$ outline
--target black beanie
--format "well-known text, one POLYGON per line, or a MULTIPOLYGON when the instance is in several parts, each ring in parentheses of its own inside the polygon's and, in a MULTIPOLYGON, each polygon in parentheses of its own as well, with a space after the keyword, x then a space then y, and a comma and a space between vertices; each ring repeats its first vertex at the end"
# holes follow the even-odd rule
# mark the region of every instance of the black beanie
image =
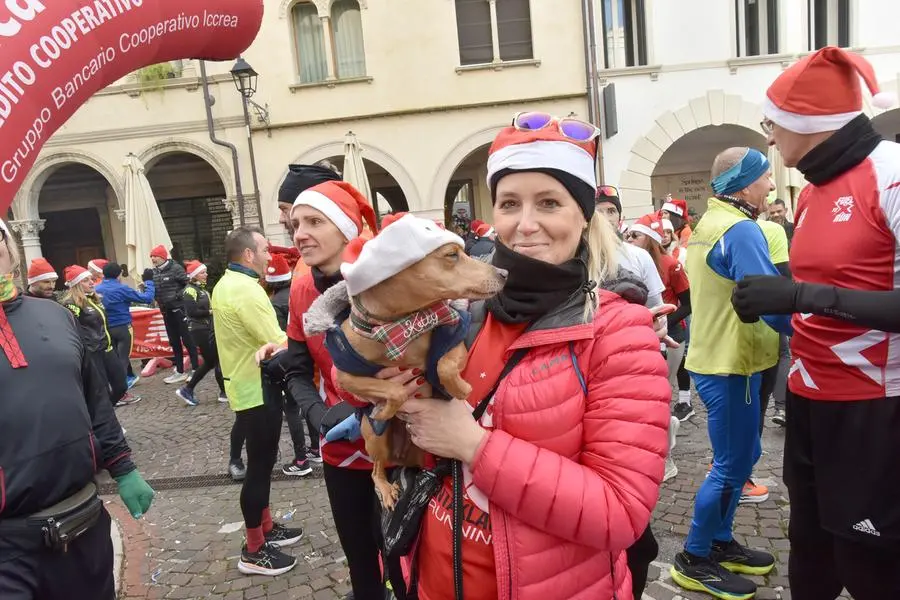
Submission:
POLYGON ((595 203, 596 189, 578 177, 562 170, 551 168, 512 169, 507 168, 498 171, 490 178, 490 185, 492 204, 496 202, 496 191, 498 182, 507 175, 520 172, 536 172, 548 175, 560 182, 575 200, 581 208, 586 221, 590 221, 595 211, 595 203))
POLYGON ((342 178, 331 169, 325 167, 310 165, 289 165, 289 171, 279 190, 278 197, 278 203, 293 204, 301 192, 322 183, 329 181, 338 181, 342 178))
POLYGON ((616 208, 621 218, 622 212, 622 207, 620 199, 618 196, 609 196, 605 194, 600 193, 599 188, 595 199, 595 203, 604 203, 604 202, 613 204, 616 208))
POLYGON ((117 279, 122 273, 122 269, 120 265, 113 262, 108 262, 103 268, 103 272, 104 278, 111 279, 117 279))

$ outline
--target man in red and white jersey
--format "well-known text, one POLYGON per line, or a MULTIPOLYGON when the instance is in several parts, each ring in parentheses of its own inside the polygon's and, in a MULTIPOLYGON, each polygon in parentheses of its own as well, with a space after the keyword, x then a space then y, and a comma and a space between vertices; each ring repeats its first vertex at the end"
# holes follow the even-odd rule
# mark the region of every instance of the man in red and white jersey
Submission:
POLYGON ((862 111, 860 76, 874 96, 873 106, 887 107, 871 65, 860 56, 829 46, 789 67, 769 88, 763 109, 766 119, 761 123, 770 143, 778 147, 788 167, 797 167, 809 182, 799 199, 789 266, 797 282, 775 276, 740 281, 734 295, 734 306, 743 319, 751 320, 762 314, 799 313, 794 315, 784 475, 791 502, 789 579, 794 600, 827 600, 836 598, 844 587, 858 600, 900 597, 900 430, 900 334, 900 319, 884 300, 897 295, 900 282, 900 145, 882 140, 862 111))

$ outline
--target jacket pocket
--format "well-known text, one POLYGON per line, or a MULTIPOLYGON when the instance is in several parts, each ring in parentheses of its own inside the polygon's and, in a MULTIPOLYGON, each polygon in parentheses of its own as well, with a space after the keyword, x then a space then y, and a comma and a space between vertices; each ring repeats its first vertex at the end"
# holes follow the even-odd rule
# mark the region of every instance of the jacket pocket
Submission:
POLYGON ((5 474, 2 467, 0 467, 0 514, 1 516, 5 509, 6 499, 5 474))

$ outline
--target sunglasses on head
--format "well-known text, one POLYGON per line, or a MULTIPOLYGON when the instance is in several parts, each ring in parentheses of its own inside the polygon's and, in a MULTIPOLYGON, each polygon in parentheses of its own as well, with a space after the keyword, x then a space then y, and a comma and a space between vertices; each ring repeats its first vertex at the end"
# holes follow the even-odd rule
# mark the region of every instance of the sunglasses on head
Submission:
POLYGON ((603 198, 619 198, 619 193, 616 187, 607 185, 602 185, 597 188, 597 200, 601 202, 603 198))
POLYGON ((591 123, 569 117, 561 118, 542 112, 529 111, 516 114, 513 120, 513 127, 519 131, 538 131, 546 128, 555 123, 562 136, 574 141, 584 143, 589 142, 599 137, 601 130, 591 123))

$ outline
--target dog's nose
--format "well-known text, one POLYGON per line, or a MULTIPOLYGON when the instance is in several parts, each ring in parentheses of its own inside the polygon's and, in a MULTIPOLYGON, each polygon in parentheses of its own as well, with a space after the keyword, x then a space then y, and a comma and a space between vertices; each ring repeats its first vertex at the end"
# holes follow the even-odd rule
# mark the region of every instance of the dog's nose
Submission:
POLYGON ((505 281, 508 277, 508 271, 504 269, 494 267, 498 275, 505 281))

